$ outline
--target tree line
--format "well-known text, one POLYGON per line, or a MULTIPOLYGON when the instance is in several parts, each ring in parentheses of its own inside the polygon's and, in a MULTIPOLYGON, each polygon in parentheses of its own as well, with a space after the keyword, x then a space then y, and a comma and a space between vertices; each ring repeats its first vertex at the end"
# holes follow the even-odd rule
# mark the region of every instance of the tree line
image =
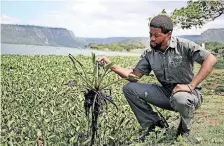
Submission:
POLYGON ((224 49, 224 44, 216 42, 206 42, 205 44, 205 48, 212 51, 212 52, 217 53, 218 53, 218 50, 224 49))
POLYGON ((131 44, 123 43, 119 43, 107 44, 103 44, 89 43, 89 44, 85 46, 85 48, 89 48, 97 50, 103 50, 118 51, 125 51, 130 52, 131 50, 138 49, 142 49, 146 48, 145 44, 141 42, 137 43, 133 43, 131 44))

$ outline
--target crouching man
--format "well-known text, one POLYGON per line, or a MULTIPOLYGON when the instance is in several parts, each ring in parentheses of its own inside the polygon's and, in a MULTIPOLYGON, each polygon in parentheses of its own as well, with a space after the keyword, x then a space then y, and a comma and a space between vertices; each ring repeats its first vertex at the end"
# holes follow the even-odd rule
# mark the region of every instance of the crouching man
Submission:
MULTIPOLYGON (((161 84, 162 85, 143 83, 137 82, 137 79, 129 79, 130 82, 123 86, 123 91, 126 98, 138 121, 143 128, 148 128, 147 133, 154 131, 155 127, 158 126, 163 128, 164 125, 156 112, 150 107, 148 103, 167 110, 172 110, 178 112, 180 116, 180 123, 177 129, 177 136, 182 135, 189 134, 191 128, 195 110, 201 105, 202 99, 200 83, 210 74, 217 61, 216 57, 211 54, 197 44, 191 41, 175 37, 171 37, 173 29, 172 19, 164 15, 158 15, 152 19, 149 25, 150 32, 150 46, 141 56, 135 68, 131 69, 124 68, 114 65, 110 68, 116 73, 123 78, 127 78, 129 74, 134 74, 140 78, 144 75, 148 75, 152 70, 156 77, 161 84), (194 61, 202 65, 198 73, 194 76, 193 70, 194 66, 194 61)), ((102 57, 97 60, 108 64, 111 61, 106 57, 102 57)))

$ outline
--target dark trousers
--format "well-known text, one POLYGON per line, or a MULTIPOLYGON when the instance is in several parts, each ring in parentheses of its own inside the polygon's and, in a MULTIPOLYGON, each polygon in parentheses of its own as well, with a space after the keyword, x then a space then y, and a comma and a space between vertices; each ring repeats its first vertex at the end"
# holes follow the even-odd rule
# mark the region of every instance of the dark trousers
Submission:
POLYGON ((155 84, 151 84, 136 82, 130 82, 123 86, 123 92, 128 102, 138 121, 143 128, 147 128, 148 127, 160 119, 157 113, 153 111, 152 107, 148 104, 150 104, 154 105, 163 109, 179 112, 181 118, 182 124, 184 130, 190 130, 192 123, 193 117, 193 113, 201 104, 202 99, 201 94, 198 90, 194 90, 194 94, 193 94, 186 92, 178 92, 172 96, 170 94, 164 87, 155 84))

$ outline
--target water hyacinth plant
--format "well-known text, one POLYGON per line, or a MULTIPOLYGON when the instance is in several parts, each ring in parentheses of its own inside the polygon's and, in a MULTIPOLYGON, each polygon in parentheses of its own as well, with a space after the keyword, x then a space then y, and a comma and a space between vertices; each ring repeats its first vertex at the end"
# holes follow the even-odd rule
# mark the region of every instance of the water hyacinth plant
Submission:
POLYGON ((77 77, 81 78, 83 84, 81 85, 76 85, 84 89, 84 104, 85 114, 89 122, 91 121, 91 124, 88 124, 90 128, 87 128, 91 130, 87 132, 87 136, 88 136, 90 132, 91 138, 90 145, 94 145, 94 139, 97 133, 97 121, 99 114, 103 112, 103 109, 107 108, 107 102, 112 103, 115 107, 117 110, 117 107, 113 100, 111 93, 111 90, 108 88, 112 85, 117 83, 123 79, 119 79, 110 83, 106 85, 104 85, 103 81, 106 77, 111 71, 110 68, 115 63, 111 62, 107 64, 100 64, 102 63, 96 61, 96 56, 93 52, 92 54, 92 63, 93 67, 92 72, 88 73, 91 75, 88 79, 87 72, 83 64, 73 56, 69 53, 69 58, 70 58, 74 66, 75 73, 77 77), (108 94, 107 96, 105 91, 109 91, 109 96, 108 94))

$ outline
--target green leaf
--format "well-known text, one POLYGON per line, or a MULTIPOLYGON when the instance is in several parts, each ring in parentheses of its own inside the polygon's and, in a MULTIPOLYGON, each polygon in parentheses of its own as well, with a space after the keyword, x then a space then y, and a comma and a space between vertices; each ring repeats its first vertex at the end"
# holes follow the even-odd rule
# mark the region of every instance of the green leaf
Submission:
POLYGON ((74 136, 69 139, 70 143, 74 143, 77 138, 78 137, 74 136))
POLYGON ((79 126, 78 127, 77 125, 76 130, 78 133, 81 127, 79 126))
POLYGON ((11 127, 12 123, 14 123, 14 119, 12 120, 10 120, 7 124, 8 127, 11 127))
POLYGON ((95 78, 97 70, 97 65, 95 64, 93 69, 92 78, 92 84, 93 86, 95 82, 95 78))
POLYGON ((99 82, 98 86, 101 86, 101 84, 103 80, 104 77, 112 71, 110 70, 109 70, 111 66, 112 66, 116 63, 113 62, 108 63, 105 67, 105 69, 103 75, 99 78, 99 82))
POLYGON ((87 145, 89 142, 90 144, 90 141, 92 140, 88 139, 82 143, 80 144, 83 146, 87 145))
POLYGON ((47 138, 49 139, 53 139, 58 137, 56 135, 52 135, 47 138))
POLYGON ((120 124, 121 126, 124 121, 126 117, 122 117, 121 121, 119 122, 119 126, 120 128, 120 124))
POLYGON ((108 136, 108 138, 114 142, 115 138, 111 136, 108 136))
POLYGON ((83 67, 83 64, 76 59, 75 57, 70 54, 68 55, 75 61, 82 67, 83 67))
POLYGON ((68 55, 71 60, 73 63, 74 65, 75 63, 74 57, 70 54, 68 55))
POLYGON ((96 57, 95 53, 92 52, 92 62, 95 66, 96 62, 96 57))
POLYGON ((101 86, 99 90, 105 89, 106 88, 116 83, 120 82, 126 78, 121 78, 123 79, 118 79, 118 80, 108 84, 102 87, 101 86))
POLYGON ((97 62, 94 69, 94 71, 95 71, 93 75, 95 82, 94 87, 97 88, 98 88, 98 84, 99 70, 99 66, 97 62))
POLYGON ((89 88, 93 89, 93 88, 90 81, 88 80, 84 70, 83 71, 83 67, 81 67, 82 71, 85 76, 85 77, 80 73, 78 67, 77 67, 75 62, 76 62, 74 57, 70 54, 69 53, 69 58, 72 60, 74 67, 76 71, 85 83, 86 83, 89 88))

